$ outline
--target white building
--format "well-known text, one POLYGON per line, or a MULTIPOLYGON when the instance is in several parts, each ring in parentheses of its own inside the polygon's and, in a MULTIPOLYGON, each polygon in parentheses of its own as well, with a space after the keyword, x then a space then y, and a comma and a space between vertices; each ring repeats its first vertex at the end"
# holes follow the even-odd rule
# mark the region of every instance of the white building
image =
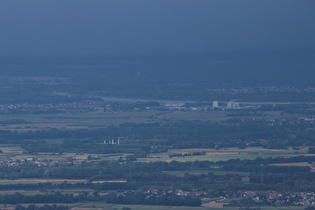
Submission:
POLYGON ((239 103, 240 102, 230 101, 227 103, 227 109, 239 109, 240 108, 239 103))
POLYGON ((218 101, 213 101, 212 109, 213 107, 213 109, 218 108, 219 108, 219 104, 218 101))

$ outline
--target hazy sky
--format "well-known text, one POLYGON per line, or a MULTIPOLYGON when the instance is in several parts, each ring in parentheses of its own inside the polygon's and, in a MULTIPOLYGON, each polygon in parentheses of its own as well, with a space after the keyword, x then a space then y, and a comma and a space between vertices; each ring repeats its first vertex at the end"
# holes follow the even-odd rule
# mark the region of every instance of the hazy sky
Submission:
POLYGON ((221 51, 277 49, 315 48, 315 0, 309 0, 114 0, 13 0, 0 0, 0 55, 85 55, 150 53, 221 51))

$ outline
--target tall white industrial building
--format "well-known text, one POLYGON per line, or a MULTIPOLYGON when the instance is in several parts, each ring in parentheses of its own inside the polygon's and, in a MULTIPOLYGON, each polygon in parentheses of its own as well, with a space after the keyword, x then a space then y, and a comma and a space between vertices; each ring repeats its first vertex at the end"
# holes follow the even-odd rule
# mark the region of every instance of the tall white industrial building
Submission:
POLYGON ((239 107, 239 102, 231 101, 230 100, 227 104, 227 109, 239 109, 240 105, 239 107))

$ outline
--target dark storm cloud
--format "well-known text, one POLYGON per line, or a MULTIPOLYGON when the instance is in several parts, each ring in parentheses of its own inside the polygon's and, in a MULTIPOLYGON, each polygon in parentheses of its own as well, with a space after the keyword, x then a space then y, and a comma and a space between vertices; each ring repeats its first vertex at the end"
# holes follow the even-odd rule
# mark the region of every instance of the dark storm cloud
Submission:
POLYGON ((0 5, 0 55, 95 55, 99 54, 188 52, 239 50, 256 49, 280 49, 315 48, 315 7, 313 1, 295 1, 287 0, 271 1, 267 0, 263 1, 195 0, 169 0, 99 1, 68 0, 64 1, 44 1, 40 0, 26 1, 1 0, 0 5))

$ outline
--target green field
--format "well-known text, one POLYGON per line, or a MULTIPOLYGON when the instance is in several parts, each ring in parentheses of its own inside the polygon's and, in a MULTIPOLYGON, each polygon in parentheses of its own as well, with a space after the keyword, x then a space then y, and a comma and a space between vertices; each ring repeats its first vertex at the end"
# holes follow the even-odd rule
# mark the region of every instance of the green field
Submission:
MULTIPOLYGON (((212 161, 225 161, 231 159, 254 159, 258 158, 281 157, 290 157, 304 155, 311 155, 307 153, 307 148, 302 148, 298 150, 288 149, 267 149, 256 147, 249 147, 245 149, 233 148, 223 148, 218 150, 212 149, 197 148, 191 149, 169 149, 168 152, 152 154, 145 158, 138 158, 138 161, 142 162, 159 161, 167 161, 167 162, 175 160, 180 162, 187 161, 205 161, 203 160, 212 161), (206 155, 183 156, 170 158, 169 155, 176 153, 184 153, 202 152, 206 152, 206 155)), ((9 158, 14 159, 26 159, 30 160, 34 158, 41 160, 48 160, 57 161, 70 159, 74 159, 80 161, 87 160, 87 157, 90 155, 99 159, 100 160, 118 160, 121 156, 124 157, 132 154, 123 154, 119 153, 107 154, 90 154, 86 153, 82 154, 70 153, 57 154, 47 153, 39 153, 35 155, 23 154, 23 150, 20 146, 5 145, 5 146, 0 147, 0 150, 4 151, 0 155, 0 160, 4 160, 9 158)))
POLYGON ((204 161, 204 160, 211 161, 225 161, 231 159, 254 159, 258 158, 279 157, 288 157, 304 155, 307 153, 306 147, 299 150, 285 149, 267 149, 255 147, 249 147, 245 149, 231 148, 226 148, 217 150, 213 149, 171 149, 165 153, 153 154, 145 158, 138 158, 138 161, 142 161, 146 162, 151 161, 173 161, 173 160, 182 162, 185 161, 197 161, 195 160, 204 161), (170 158, 169 155, 176 153, 184 153, 201 152, 206 151, 206 155, 188 156, 174 157, 170 158))
POLYGON ((21 124, 3 124, 0 126, 0 130, 7 130, 23 132, 28 131, 51 129, 51 128, 70 129, 95 128, 103 128, 112 125, 117 125, 125 123, 157 123, 182 120, 190 120, 221 121, 227 119, 224 112, 194 112, 172 111, 161 111, 149 110, 147 111, 115 111, 111 112, 97 111, 87 111, 83 112, 77 111, 67 111, 63 113, 51 114, 21 114, 17 116, 7 115, 1 117, 1 121, 8 121, 18 119, 24 120, 31 123, 21 124))
MULTIPOLYGON (((225 115, 228 113, 221 111, 161 111, 156 110, 136 111, 115 111, 105 112, 102 110, 91 111, 73 110, 71 111, 65 109, 63 113, 47 114, 31 114, 23 113, 16 116, 14 115, 1 115, 1 121, 20 120, 24 120, 28 123, 22 124, 0 124, 0 130, 7 130, 23 132, 27 131, 44 130, 53 128, 66 129, 100 128, 104 128, 113 125, 119 125, 125 123, 153 123, 174 122, 183 120, 187 121, 196 120, 204 121, 221 122, 230 118, 232 118, 225 115)), ((280 117, 281 112, 277 111, 270 112, 270 111, 262 115, 256 117, 262 119, 266 118, 271 119, 280 117)), ((282 116, 282 118, 303 117, 303 115, 292 115, 288 116, 282 116)), ((245 119, 251 117, 241 116, 245 119)))

